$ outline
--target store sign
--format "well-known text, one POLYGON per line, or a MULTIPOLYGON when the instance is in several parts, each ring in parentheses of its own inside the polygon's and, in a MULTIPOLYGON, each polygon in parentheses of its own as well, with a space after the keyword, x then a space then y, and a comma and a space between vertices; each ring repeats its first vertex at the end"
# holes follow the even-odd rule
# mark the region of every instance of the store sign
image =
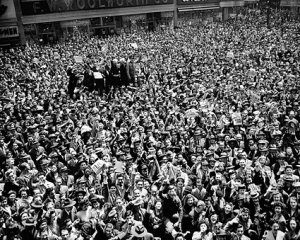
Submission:
POLYGON ((281 0, 280 4, 281 6, 296 7, 300 7, 300 0, 281 0))
POLYGON ((0 39, 6 38, 17 37, 19 36, 18 27, 16 26, 11 26, 7 27, 0 27, 0 39))
POLYGON ((35 0, 27 2, 21 2, 21 6, 23 15, 29 15, 56 12, 74 11, 85 10, 100 9, 107 8, 131 7, 151 5, 172 4, 174 0, 55 0, 33 1, 35 0))
POLYGON ((219 3, 219 0, 177 0, 178 5, 184 5, 199 4, 214 4, 219 3))

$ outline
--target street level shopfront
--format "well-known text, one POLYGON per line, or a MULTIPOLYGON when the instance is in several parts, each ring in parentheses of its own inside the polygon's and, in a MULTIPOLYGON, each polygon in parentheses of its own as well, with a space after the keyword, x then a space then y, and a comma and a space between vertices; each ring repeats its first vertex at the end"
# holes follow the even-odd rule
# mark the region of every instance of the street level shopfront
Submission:
POLYGON ((0 2, 1 7, 0 18, 0 46, 4 47, 13 45, 21 43, 20 42, 20 35, 18 26, 18 22, 15 8, 14 1, 10 0, 3 0, 1 1, 0 2))
POLYGON ((241 11, 245 5, 245 1, 243 0, 221 0, 220 5, 220 6, 222 9, 222 18, 223 20, 227 20, 230 17, 234 16, 238 16, 241 11))
POLYGON ((26 35, 30 34, 35 37, 42 38, 46 36, 55 39, 62 37, 67 34, 73 34, 74 31, 84 32, 91 35, 95 34, 101 36, 105 36, 113 34, 118 34, 123 31, 130 32, 140 29, 151 30, 156 30, 165 27, 171 26, 173 24, 173 16, 176 9, 176 3, 172 0, 69 0, 63 1, 47 0, 21 0, 22 20, 26 35))
POLYGON ((177 26, 181 27, 182 26, 186 26, 209 22, 216 21, 220 21, 221 19, 221 9, 219 4, 219 0, 179 0, 177 1, 178 7, 178 17, 177 26))
POLYGON ((298 15, 299 17, 300 13, 300 0, 281 0, 280 5, 281 8, 289 10, 294 14, 298 15))

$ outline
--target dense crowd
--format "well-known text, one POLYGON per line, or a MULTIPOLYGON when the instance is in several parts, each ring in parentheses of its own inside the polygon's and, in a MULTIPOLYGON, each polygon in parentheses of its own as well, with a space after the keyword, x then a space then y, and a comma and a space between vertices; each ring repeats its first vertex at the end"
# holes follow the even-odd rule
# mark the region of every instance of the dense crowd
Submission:
POLYGON ((228 21, 188 27, 160 32, 139 32, 100 39, 79 35, 56 45, 27 44, 26 47, 0 51, 0 133, 0 177, 1 181, 0 214, 0 239, 8 240, 61 239, 108 240, 149 239, 202 240, 222 239, 245 240, 299 240, 300 158, 299 57, 299 21, 280 12, 271 12, 269 27, 264 13, 252 12, 228 21))

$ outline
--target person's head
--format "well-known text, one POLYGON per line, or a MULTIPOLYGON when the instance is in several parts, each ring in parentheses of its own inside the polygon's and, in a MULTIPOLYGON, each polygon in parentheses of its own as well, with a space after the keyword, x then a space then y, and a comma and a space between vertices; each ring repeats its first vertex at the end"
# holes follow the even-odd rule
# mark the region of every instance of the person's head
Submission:
POLYGON ((62 184, 62 178, 61 177, 57 177, 55 180, 56 182, 56 186, 61 186, 62 184))
POLYGON ((109 223, 107 223, 104 229, 104 234, 105 232, 106 237, 111 238, 113 237, 114 228, 113 224, 109 223))
POLYGON ((151 195, 155 197, 158 195, 158 189, 157 185, 152 185, 151 188, 151 195))
POLYGON ((286 150, 286 154, 288 155, 292 155, 293 152, 291 147, 287 147, 286 150))
POLYGON ((194 199, 192 195, 188 194, 186 197, 186 204, 189 206, 193 206, 194 202, 194 199))
POLYGON ((64 222, 65 229, 70 233, 72 229, 73 224, 72 226, 72 220, 69 218, 67 218, 64 222))
POLYGON ((199 213, 200 212, 204 211, 206 207, 205 203, 201 200, 199 200, 196 205, 196 209, 199 213))
POLYGON ((282 212, 282 207, 280 205, 276 205, 274 209, 275 214, 281 214, 282 212))
POLYGON ((1 205, 4 207, 6 207, 8 203, 7 197, 3 196, 1 198, 1 205))
POLYGON ((123 186, 124 181, 124 177, 122 175, 118 175, 117 178, 117 184, 121 186, 122 184, 123 186))
POLYGON ((200 232, 202 233, 206 233, 208 229, 208 227, 206 223, 207 222, 203 222, 201 223, 200 224, 200 232))
POLYGON ((116 207, 122 207, 123 203, 122 199, 123 198, 117 197, 116 202, 116 207))
POLYGON ((161 210, 162 208, 162 202, 160 201, 156 201, 155 206, 156 211, 157 210, 161 210))
POLYGON ((298 226, 297 222, 295 218, 291 218, 289 222, 289 228, 293 231, 295 231, 298 226))
POLYGON ((177 193, 176 195, 176 190, 174 185, 170 185, 168 188, 168 195, 169 197, 174 199, 175 197, 176 199, 177 193))
POLYGON ((245 168, 246 167, 246 163, 245 159, 240 159, 240 160, 239 164, 241 168, 245 168))
POLYGON ((143 188, 144 184, 143 180, 141 179, 140 179, 136 181, 136 188, 140 189, 141 190, 143 188))
POLYGON ((88 189, 89 194, 95 194, 96 192, 96 190, 94 186, 92 184, 88 189))
POLYGON ((110 188, 110 192, 112 193, 116 193, 116 186, 115 185, 111 185, 110 188))
POLYGON ((185 235, 182 233, 178 232, 175 237, 174 240, 185 240, 185 235))
POLYGON ((240 238, 244 233, 244 229, 243 225, 239 224, 236 231, 236 233, 240 238))
POLYGON ((216 223, 218 220, 218 214, 214 213, 210 216, 210 220, 212 223, 216 223))
POLYGON ((38 239, 43 240, 48 240, 49 239, 48 236, 48 232, 46 231, 42 231, 40 234, 40 238, 38 239))
POLYGON ((226 203, 224 211, 225 211, 225 214, 228 214, 232 212, 232 205, 230 203, 226 203))
POLYGON ((281 201, 281 194, 278 192, 274 194, 273 197, 274 202, 278 202, 281 201))
POLYGON ((62 240, 68 240, 70 236, 69 231, 66 229, 62 229, 61 232, 61 236, 62 240))
POLYGON ((243 221, 247 221, 249 218, 249 210, 245 208, 246 209, 242 209, 241 213, 241 217, 243 221))
POLYGON ((279 224, 277 222, 273 222, 271 226, 271 229, 274 235, 277 235, 277 231, 279 230, 279 224))
POLYGON ((184 185, 184 179, 182 178, 178 178, 176 182, 176 186, 179 188, 182 188, 184 185))
POLYGON ((33 195, 34 197, 37 196, 41 195, 41 192, 39 188, 34 188, 33 191, 33 195))
POLYGON ((297 201, 296 197, 292 197, 294 196, 290 197, 289 201, 291 209, 295 209, 297 206, 297 201))
POLYGON ((202 188, 203 187, 202 183, 202 179, 201 178, 197 178, 196 180, 196 184, 197 188, 202 188))
POLYGON ((10 203, 14 202, 16 199, 16 192, 11 190, 8 194, 8 199, 10 203))
POLYGON ((140 197, 141 195, 141 190, 139 189, 135 189, 133 193, 133 198, 136 199, 140 197))

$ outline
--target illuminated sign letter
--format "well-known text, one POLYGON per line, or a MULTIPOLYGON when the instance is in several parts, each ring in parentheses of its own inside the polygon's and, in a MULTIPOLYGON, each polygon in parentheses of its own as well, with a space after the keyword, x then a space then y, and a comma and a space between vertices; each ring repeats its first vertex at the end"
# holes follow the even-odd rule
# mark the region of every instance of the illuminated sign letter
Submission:
POLYGON ((56 9, 56 0, 47 0, 47 1, 49 8, 50 12, 54 12, 56 9))
POLYGON ((114 7, 113 1, 115 0, 107 0, 108 4, 107 3, 107 7, 114 7))
POLYGON ((89 8, 93 9, 93 7, 94 9, 96 5, 96 1, 94 0, 88 0, 88 4, 89 8))
POLYGON ((83 0, 77 0, 77 4, 78 8, 82 10, 83 9, 85 8, 85 1, 83 0))
POLYGON ((123 6, 124 3, 123 0, 117 0, 117 5, 119 6, 123 6))

